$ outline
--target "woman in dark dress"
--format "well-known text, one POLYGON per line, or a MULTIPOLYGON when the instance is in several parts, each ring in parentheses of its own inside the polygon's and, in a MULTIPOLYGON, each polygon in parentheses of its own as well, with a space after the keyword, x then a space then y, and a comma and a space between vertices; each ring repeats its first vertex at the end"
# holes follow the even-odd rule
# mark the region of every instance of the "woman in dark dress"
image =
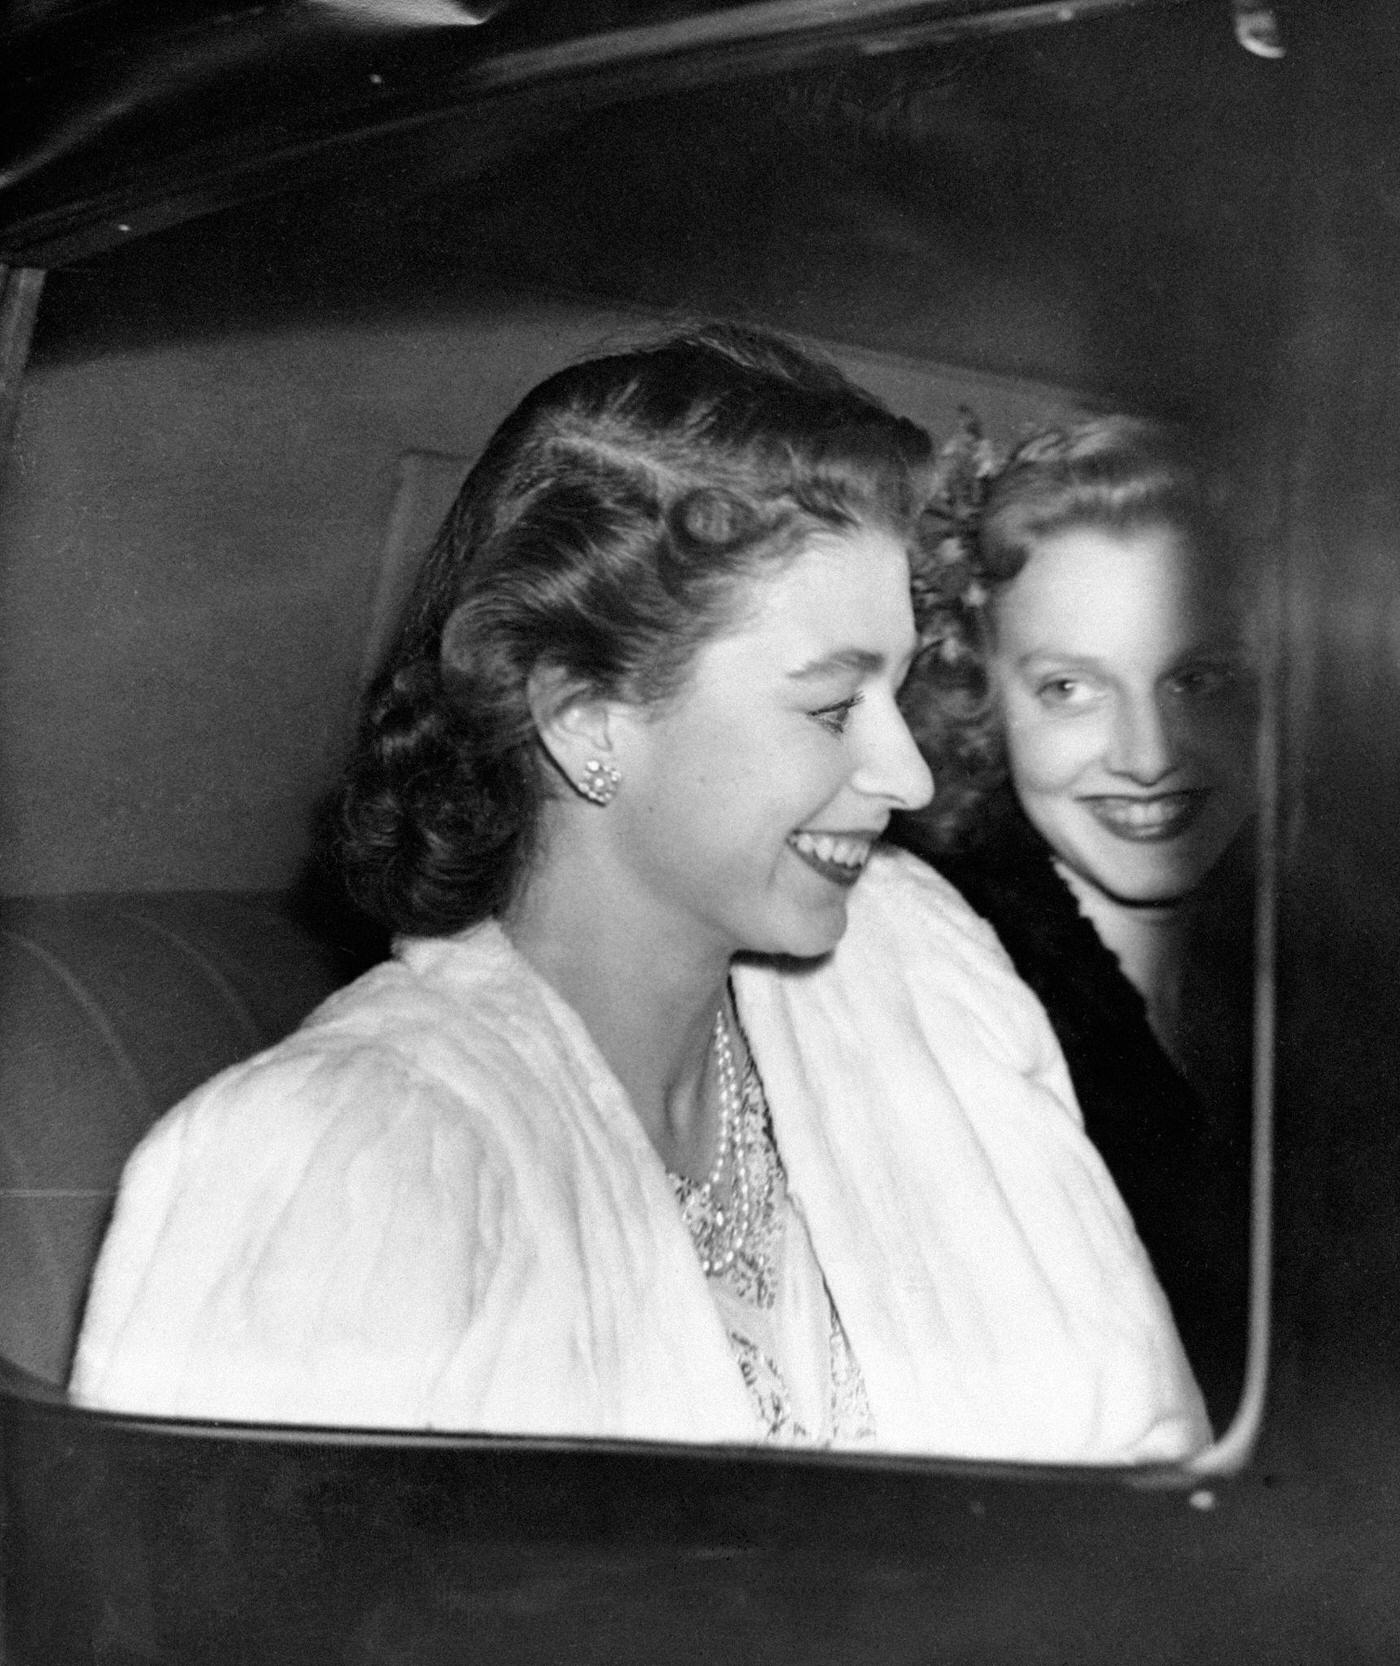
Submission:
POLYGON ((1141 420, 1110 415, 1047 430, 1027 439, 1002 463, 972 430, 945 451, 941 505, 948 524, 937 571, 942 635, 940 688, 913 717, 934 759, 940 794, 926 813, 900 819, 899 841, 937 865, 996 929, 1018 971, 1040 997, 1064 1050, 1088 1131, 1120 1187, 1164 1286, 1217 1427, 1229 1420, 1241 1387, 1247 1319, 1249 1070, 1251 963, 1249 827, 1254 781, 1255 696, 1241 566, 1202 472, 1173 433, 1141 420))

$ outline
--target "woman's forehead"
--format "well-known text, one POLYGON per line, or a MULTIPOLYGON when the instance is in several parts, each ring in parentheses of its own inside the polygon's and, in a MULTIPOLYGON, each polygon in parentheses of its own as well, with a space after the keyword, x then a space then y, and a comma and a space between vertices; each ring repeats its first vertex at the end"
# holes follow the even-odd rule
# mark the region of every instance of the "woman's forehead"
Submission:
POLYGON ((872 527, 821 530, 806 536, 788 558, 737 582, 733 623, 721 636, 739 644, 764 642, 814 656, 865 652, 887 655, 892 642, 912 636, 908 549, 891 531, 872 527))
POLYGON ((1175 527, 1154 525, 1128 529, 1089 527, 1070 528, 1042 540, 1016 578, 997 593, 991 610, 999 645, 1030 651, 1079 645, 1088 653, 1097 644, 1186 645, 1239 638, 1244 623, 1236 601, 1230 572, 1187 532, 1175 527))
POLYGON ((1237 586, 1233 566, 1189 528, 1162 522, 1150 522, 1123 527, 1086 524, 1058 529, 1035 541, 1021 571, 997 593, 1004 600, 1035 598, 1039 601, 1088 593, 1134 595, 1187 605, 1200 597, 1223 598, 1237 586))

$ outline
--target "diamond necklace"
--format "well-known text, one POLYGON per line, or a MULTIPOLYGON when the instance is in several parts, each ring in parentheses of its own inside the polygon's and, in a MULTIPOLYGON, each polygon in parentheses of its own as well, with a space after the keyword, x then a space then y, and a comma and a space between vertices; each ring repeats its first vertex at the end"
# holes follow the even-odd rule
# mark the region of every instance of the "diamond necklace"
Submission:
POLYGON ((743 1101, 727 1018, 722 1004, 716 1013, 712 1043, 717 1067, 719 1110, 715 1160, 704 1182, 688 1188, 678 1176, 671 1176, 704 1273, 709 1277, 726 1272, 734 1263, 751 1230, 753 1214, 751 1182, 739 1137, 743 1101), (720 1200, 719 1189, 727 1166, 733 1168, 728 1210, 720 1200))

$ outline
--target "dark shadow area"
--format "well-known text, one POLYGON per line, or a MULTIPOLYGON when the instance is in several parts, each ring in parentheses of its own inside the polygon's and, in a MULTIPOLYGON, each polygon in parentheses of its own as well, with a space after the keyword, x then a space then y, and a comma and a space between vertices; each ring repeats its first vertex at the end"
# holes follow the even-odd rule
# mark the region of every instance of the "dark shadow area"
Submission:
POLYGON ((542 133, 473 145, 469 133, 450 160, 262 201, 193 222, 51 274, 35 352, 43 359, 299 320, 450 314, 464 294, 538 286, 689 313, 730 314, 884 351, 1053 381, 1209 421, 1226 386, 1234 424, 1257 406, 1279 308, 1272 240, 1282 179, 1277 70, 1237 47, 1224 5, 1137 9, 1120 16, 585 110, 552 112, 542 133))

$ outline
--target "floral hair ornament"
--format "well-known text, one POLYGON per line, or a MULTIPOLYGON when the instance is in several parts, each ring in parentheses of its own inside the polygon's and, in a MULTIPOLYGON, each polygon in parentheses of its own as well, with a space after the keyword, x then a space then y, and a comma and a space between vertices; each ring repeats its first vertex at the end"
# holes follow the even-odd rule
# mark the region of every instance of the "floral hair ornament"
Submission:
POLYGON ((949 665, 967 655, 967 614, 983 607, 989 594, 980 577, 977 555, 977 528, 993 481, 1005 465, 1006 458, 985 435, 978 417, 965 405, 960 408, 960 427, 937 452, 922 520, 921 555, 912 578, 913 603, 923 645, 949 665))

